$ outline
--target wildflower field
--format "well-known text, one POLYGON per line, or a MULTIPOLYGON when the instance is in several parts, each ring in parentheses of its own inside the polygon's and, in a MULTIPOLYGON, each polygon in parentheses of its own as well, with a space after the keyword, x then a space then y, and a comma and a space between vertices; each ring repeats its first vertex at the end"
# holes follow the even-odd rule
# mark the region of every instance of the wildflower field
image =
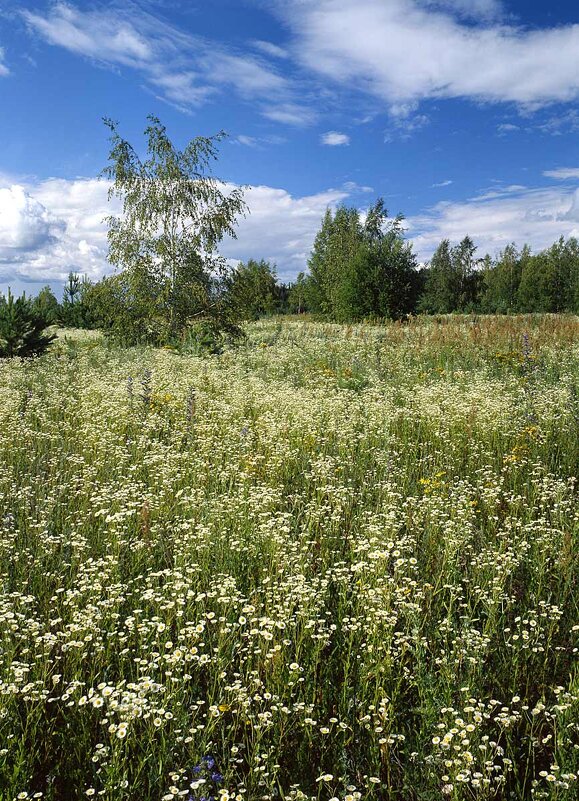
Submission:
POLYGON ((118 350, 97 336, 71 333, 40 359, 0 361, 0 799, 143 801, 242 799, 282 799, 434 801, 438 799, 577 799, 579 740, 578 603, 579 319, 574 317, 420 318, 407 324, 350 327, 294 321, 252 323, 242 346, 207 358, 145 348, 118 350))

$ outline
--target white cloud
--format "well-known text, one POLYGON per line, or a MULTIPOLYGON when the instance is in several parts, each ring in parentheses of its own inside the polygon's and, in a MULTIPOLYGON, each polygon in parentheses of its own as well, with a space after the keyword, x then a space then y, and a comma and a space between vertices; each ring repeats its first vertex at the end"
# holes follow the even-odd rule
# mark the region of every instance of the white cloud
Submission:
POLYGON ((348 181, 343 184, 343 189, 349 194, 365 194, 374 192, 374 188, 370 186, 357 184, 355 181, 348 181))
POLYGON ((283 280, 293 279, 300 270, 304 270, 316 234, 327 206, 334 207, 348 198, 349 192, 345 189, 327 191, 304 197, 293 197, 287 190, 265 186, 253 186, 247 192, 245 198, 251 213, 238 224, 238 239, 224 242, 221 251, 227 258, 236 259, 263 258, 277 264, 279 277, 283 280))
POLYGON ((579 113, 575 108, 568 111, 551 116, 546 121, 534 127, 539 131, 556 136, 561 135, 579 130, 579 113))
POLYGON ((329 146, 342 146, 350 144, 350 138, 348 135, 338 132, 334 131, 330 131, 321 135, 320 139, 322 144, 329 146))
POLYGON ((137 68, 142 68, 152 63, 159 41, 153 46, 130 19, 125 19, 117 13, 104 11, 82 12, 65 3, 57 2, 46 16, 26 10, 22 12, 24 20, 51 44, 58 45, 78 54, 109 62, 137 68))
POLYGON ((425 127, 430 123, 430 118, 426 115, 421 114, 402 116, 395 112, 393 117, 391 111, 391 127, 384 133, 384 142, 387 143, 391 142, 398 138, 404 139, 408 139, 415 133, 425 127))
POLYGON ((58 218, 51 214, 43 204, 26 193, 23 187, 18 185, 11 185, 0 189, 0 262, 19 258, 24 253, 37 251, 54 240, 54 235, 62 226, 59 222, 58 218))
POLYGON ((504 135, 510 133, 520 130, 520 126, 510 123, 503 123, 498 125, 497 130, 500 135, 504 135))
MULTIPOLYGON (((107 198, 109 184, 105 180, 87 179, 50 179, 34 183, 0 186, 0 277, 9 277, 11 282, 62 281, 71 269, 96 279, 112 270, 107 259, 107 243, 105 217, 119 210, 118 200, 109 204, 107 198)), ((304 197, 295 197, 283 189, 261 186, 248 188, 245 197, 251 213, 237 226, 238 238, 224 241, 221 251, 229 259, 265 258, 277 263, 280 277, 289 279, 305 268, 308 255, 325 210, 342 202, 354 191, 352 187, 327 191, 304 197)))
POLYGON ((284 137, 273 135, 258 137, 240 134, 236 138, 232 140, 232 144, 242 145, 247 147, 256 148, 260 148, 267 145, 280 145, 286 143, 287 141, 284 137))
POLYGON ((449 179, 450 180, 445 180, 441 182, 432 184, 432 188, 441 188, 446 187, 452 184, 454 182, 453 181, 449 179))
MULTIPOLYGON (((107 203, 108 182, 92 179, 49 179, 35 183, 0 182, 0 280, 9 278, 11 284, 62 281, 70 269, 97 278, 112 269, 107 262, 107 242, 104 218, 118 209, 118 203, 107 203)), ((539 189, 510 185, 489 191, 465 201, 442 202, 420 214, 407 218, 405 224, 420 260, 427 260, 443 237, 458 242, 468 233, 478 246, 480 254, 496 252, 513 240, 520 245, 528 242, 534 250, 546 247, 561 236, 579 236, 579 190, 574 186, 560 185, 539 189)), ((276 263, 280 279, 289 280, 306 267, 307 259, 325 210, 346 201, 353 202, 357 194, 372 192, 371 188, 349 182, 340 188, 296 198, 284 189, 265 186, 252 186, 245 195, 251 214, 238 222, 238 239, 223 241, 221 251, 231 261, 264 258, 276 263)))
POLYGON ((0 49, 0 77, 4 77, 8 75, 9 74, 9 70, 7 66, 5 65, 4 60, 4 50, 1 46, 0 49))
POLYGON ((560 180, 579 179, 579 168, 559 168, 557 169, 544 171, 543 174, 546 177, 555 179, 560 180))
MULTIPOLYGON (((576 189, 573 194, 571 206, 567 211, 561 218, 567 221, 574 223, 579 223, 579 189, 576 189)), ((574 231, 575 231, 574 235, 577 236, 579 231, 579 228, 575 227, 574 231)))
POLYGON ((561 236, 579 236, 579 191, 558 187, 546 189, 529 189, 522 187, 513 186, 492 192, 488 192, 465 202, 442 202, 425 212, 407 219, 408 234, 413 241, 420 259, 427 260, 444 237, 458 243, 466 234, 471 236, 477 245, 481 255, 487 252, 494 254, 512 241, 521 246, 526 242, 535 250, 547 247, 561 236))
POLYGON ((19 184, 0 188, 0 263, 3 274, 17 279, 39 281, 61 281, 71 269, 80 272, 92 278, 100 276, 105 268, 107 248, 106 229, 102 219, 117 206, 107 203, 108 183, 95 179, 50 179, 34 184, 19 184))
POLYGON ((253 40, 251 43, 253 47, 267 55, 277 58, 281 58, 284 59, 289 57, 288 51, 281 47, 271 42, 260 40, 253 40))
POLYGON ((421 0, 419 4, 439 9, 449 11, 466 18, 488 20, 492 20, 500 18, 503 14, 503 6, 501 0, 421 0))
MULTIPOLYGON (((223 90, 232 89, 243 99, 264 104, 263 112, 269 117, 290 124, 304 124, 306 115, 294 98, 295 93, 291 82, 272 67, 263 57, 236 53, 222 45, 185 32, 129 4, 89 11, 58 1, 44 14, 26 10, 21 12, 30 30, 52 45, 61 47, 105 65, 135 69, 144 76, 149 86, 163 98, 183 110, 200 105, 223 90)), ((314 117, 310 111, 307 122, 314 117)))
POLYGON ((317 119, 317 113, 312 109, 304 105, 292 102, 282 103, 262 107, 261 113, 270 120, 284 124, 299 126, 306 126, 312 124, 317 119))
POLYGON ((190 70, 180 72, 164 73, 157 75, 151 75, 150 82, 154 87, 160 90, 164 98, 184 110, 191 106, 199 106, 217 92, 216 87, 207 86, 201 83, 199 74, 190 70))
MULTIPOLYGON (((276 7, 296 34, 293 48, 303 65, 330 79, 372 94, 389 104, 411 103, 430 98, 464 98, 489 102, 513 102, 529 108, 556 101, 570 101, 579 97, 579 24, 529 30, 500 23, 470 24, 461 21, 454 12, 468 3, 446 2, 440 11, 431 4, 412 0, 279 0, 276 7)), ((477 3, 480 11, 486 5, 490 9, 494 4, 477 3)))
POLYGON ((288 88, 287 80, 257 61, 250 58, 223 53, 211 53, 206 55, 202 60, 207 78, 219 85, 232 86, 244 97, 248 98, 263 97, 274 97, 284 93, 288 88))
POLYGON ((238 144, 249 147, 257 147, 259 144, 259 138, 245 135, 238 135, 234 141, 233 139, 233 144, 238 144))

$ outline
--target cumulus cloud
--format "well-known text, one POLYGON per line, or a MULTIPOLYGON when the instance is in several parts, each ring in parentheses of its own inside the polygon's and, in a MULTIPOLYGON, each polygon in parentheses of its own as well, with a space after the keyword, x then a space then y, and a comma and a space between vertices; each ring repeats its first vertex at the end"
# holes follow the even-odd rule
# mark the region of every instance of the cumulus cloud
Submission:
POLYGON ((447 238, 456 243, 467 234, 471 236, 477 245, 481 254, 488 252, 492 255, 514 240, 520 247, 526 242, 535 250, 547 247, 562 235, 566 237, 579 235, 579 192, 560 187, 539 189, 511 186, 484 193, 465 202, 442 202, 423 213, 406 219, 408 234, 413 241, 420 259, 427 260, 442 239, 447 238))
POLYGON ((47 210, 43 204, 29 195, 22 186, 16 185, 0 188, 0 261, 18 260, 23 254, 37 251, 55 240, 55 235, 62 226, 61 221, 47 210))
MULTIPOLYGON (((277 9, 296 35, 293 47, 302 64, 327 78, 372 94, 388 104, 416 102, 429 98, 465 98, 489 102, 513 102, 530 109, 556 101, 570 101, 579 97, 579 24, 569 24, 554 28, 529 30, 496 22, 470 23, 461 19, 459 12, 473 6, 472 2, 424 2, 412 0, 278 0, 277 9)), ((481 13, 500 6, 482 1, 474 5, 481 13)))
POLYGON ((334 131, 330 131, 321 135, 320 140, 323 145, 332 146, 342 146, 350 144, 350 137, 346 134, 334 131))
MULTIPOLYGON (((132 69, 144 76, 148 85, 164 99, 183 110, 202 104, 226 89, 234 90, 243 100, 263 102, 265 115, 273 119, 277 108, 281 121, 291 124, 304 124, 305 114, 298 115, 299 105, 291 82, 277 71, 264 57, 235 52, 221 44, 186 32, 130 4, 92 10, 82 10, 66 3, 58 2, 44 13, 25 10, 21 12, 30 30, 50 44, 105 65, 132 69), (293 115, 287 110, 295 105, 293 115)), ((261 42, 261 52, 271 56, 281 54, 272 52, 273 45, 266 49, 261 42)))
POLYGON ((75 180, 50 179, 34 184, 16 184, 0 188, 0 262, 3 274, 18 279, 38 281, 61 281, 71 269, 95 278, 102 274, 106 264, 107 241, 103 218, 116 207, 107 203, 107 183, 95 179, 81 179, 75 180))
MULTIPOLYGON (((107 243, 105 217, 120 210, 118 201, 108 202, 108 181, 86 178, 73 180, 49 179, 33 184, 8 185, 0 189, 0 276, 23 281, 62 281, 71 269, 96 279, 112 269, 107 261, 107 243)), ((326 191, 304 197, 295 197, 283 189, 264 186, 250 187, 245 195, 250 214, 238 222, 238 239, 228 239, 222 243, 221 252, 229 259, 265 258, 277 264, 280 277, 291 278, 304 268, 322 217, 327 207, 334 207, 360 188, 352 184, 347 188, 326 191)))
POLYGON ((224 242, 221 251, 227 258, 236 259, 263 258, 277 264, 279 277, 284 280, 294 278, 299 271, 305 270, 308 257, 323 216, 328 206, 333 208, 348 198, 350 192, 345 189, 329 190, 305 197, 295 197, 283 189, 264 186, 255 186, 248 189, 245 197, 251 214, 239 222, 237 239, 224 242))

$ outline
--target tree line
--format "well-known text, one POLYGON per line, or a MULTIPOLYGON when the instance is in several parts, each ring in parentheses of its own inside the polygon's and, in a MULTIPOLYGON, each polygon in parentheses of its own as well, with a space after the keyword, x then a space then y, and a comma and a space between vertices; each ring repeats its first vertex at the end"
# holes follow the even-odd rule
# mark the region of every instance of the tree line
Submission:
POLYGON ((223 135, 194 138, 181 150, 174 146, 159 119, 151 115, 145 132, 148 158, 142 159, 130 143, 121 137, 117 123, 104 119, 110 133, 109 161, 102 174, 110 181, 109 197, 121 200, 122 213, 108 217, 109 260, 116 272, 94 283, 71 272, 60 303, 47 286, 33 299, 0 296, 0 356, 42 353, 52 339, 44 330, 49 325, 100 329, 121 344, 189 345, 200 350, 219 350, 226 340, 241 336, 240 322, 266 315, 308 313, 337 322, 404 318, 412 314, 579 312, 579 243, 576 238, 562 239, 535 255, 528 246, 508 245, 496 258, 480 257, 470 236, 453 246, 447 238, 440 243, 428 264, 420 264, 410 242, 405 239, 402 215, 391 219, 381 198, 362 216, 357 208, 343 206, 325 212, 305 270, 292 283, 279 282, 274 264, 253 258, 232 269, 218 251, 224 235, 235 237, 236 219, 247 212, 241 189, 232 189, 211 173, 223 135))
POLYGON ((534 255, 527 244, 521 250, 511 243, 495 257, 477 258, 475 245, 468 236, 455 246, 443 239, 427 265, 419 265, 410 243, 404 239, 401 217, 388 220, 383 202, 379 199, 363 220, 355 208, 342 207, 326 211, 309 259, 307 272, 300 273, 294 282, 279 281, 274 265, 265 260, 250 259, 218 276, 200 272, 186 297, 186 285, 179 284, 172 318, 163 316, 153 289, 140 293, 123 271, 95 282, 70 272, 60 302, 47 285, 33 299, 0 297, 0 356, 41 353, 53 339, 43 330, 50 325, 68 328, 101 329, 119 343, 177 344, 169 335, 168 326, 179 320, 181 342, 189 336, 189 344, 201 351, 218 351, 228 338, 236 339, 240 322, 268 316, 309 313, 319 318, 339 322, 404 318, 419 313, 438 315, 456 313, 579 313, 579 243, 576 238, 562 239, 534 255), (196 311, 204 308, 203 298, 211 298, 211 311, 197 320, 196 311))
POLYGON ((410 243, 403 238, 402 217, 388 219, 383 201, 379 200, 367 213, 364 223, 357 209, 340 207, 333 213, 328 209, 316 238, 308 264, 308 272, 300 275, 289 291, 290 296, 299 295, 303 309, 337 321, 353 321, 365 319, 400 319, 410 314, 491 313, 579 313, 579 242, 576 238, 562 239, 534 255, 528 245, 519 250, 515 244, 509 244, 493 259, 489 254, 479 259, 474 241, 467 235, 455 246, 446 238, 438 245, 429 263, 419 265, 410 243))
MULTIPOLYGON (((493 259, 488 255, 477 259, 475 245, 468 235, 454 247, 446 238, 438 245, 429 263, 419 266, 410 243, 404 240, 401 217, 388 220, 383 202, 379 200, 370 210, 363 223, 357 209, 344 207, 326 211, 308 262, 308 272, 301 272, 293 282, 279 281, 274 265, 265 260, 250 259, 231 269, 218 280, 213 278, 212 294, 235 321, 254 320, 265 316, 308 313, 339 322, 379 319, 400 319, 410 314, 491 313, 579 313, 579 240, 561 238, 550 247, 534 254, 527 244, 520 249, 510 243, 493 259)), ((71 272, 65 285, 61 304, 48 286, 42 289, 32 303, 52 323, 68 327, 86 328, 122 326, 125 322, 118 302, 110 304, 116 293, 123 294, 123 279, 118 276, 106 277, 95 284, 71 272)), ((144 308, 141 315, 134 310, 145 340, 151 321, 144 308)))

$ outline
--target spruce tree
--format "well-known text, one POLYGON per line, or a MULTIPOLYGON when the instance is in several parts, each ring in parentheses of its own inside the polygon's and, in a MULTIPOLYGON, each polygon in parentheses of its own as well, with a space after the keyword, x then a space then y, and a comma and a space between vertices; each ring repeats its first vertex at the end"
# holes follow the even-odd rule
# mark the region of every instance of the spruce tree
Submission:
POLYGON ((49 322, 46 318, 25 295, 15 299, 9 288, 7 297, 0 296, 0 358, 23 357, 37 356, 43 354, 56 336, 45 334, 49 322))

